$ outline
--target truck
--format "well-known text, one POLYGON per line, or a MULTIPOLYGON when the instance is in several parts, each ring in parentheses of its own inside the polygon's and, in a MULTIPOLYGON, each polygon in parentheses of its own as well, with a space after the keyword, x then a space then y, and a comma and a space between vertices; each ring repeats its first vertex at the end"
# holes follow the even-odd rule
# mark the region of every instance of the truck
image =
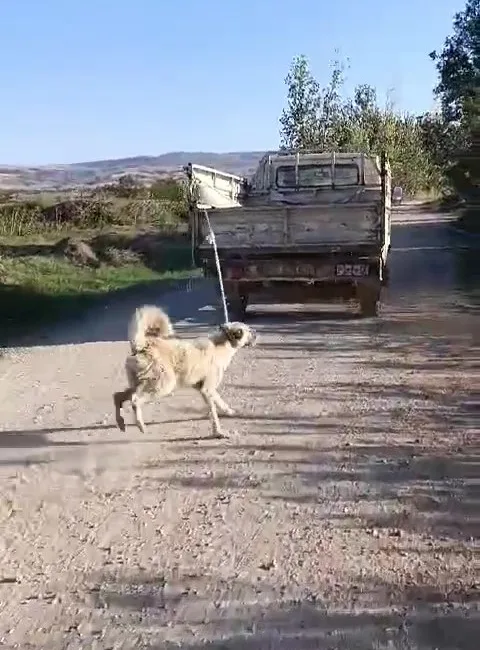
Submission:
POLYGON ((211 228, 215 238, 229 313, 232 319, 244 321, 248 305, 255 301, 265 303, 357 302, 363 317, 376 317, 382 288, 387 282, 391 231, 392 184, 390 167, 386 155, 377 156, 360 153, 301 151, 278 151, 264 154, 250 178, 191 163, 184 168, 189 204, 189 225, 194 261, 202 268, 205 277, 218 277, 211 228))

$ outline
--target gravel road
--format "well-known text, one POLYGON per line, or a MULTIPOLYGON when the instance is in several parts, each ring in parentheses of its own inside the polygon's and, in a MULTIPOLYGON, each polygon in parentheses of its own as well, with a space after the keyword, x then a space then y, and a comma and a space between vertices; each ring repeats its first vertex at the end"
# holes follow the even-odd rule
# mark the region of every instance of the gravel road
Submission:
MULTIPOLYGON (((2 417, 0 436, 0 647, 49 650, 212 649, 276 650, 333 649, 477 650, 480 633, 479 597, 480 479, 479 413, 480 359, 479 245, 453 233, 446 219, 409 205, 395 212, 390 283, 379 318, 362 321, 342 313, 306 312, 299 308, 259 311, 252 320, 261 335, 259 346, 237 357, 227 375, 223 395, 242 415, 227 422, 230 440, 208 440, 209 426, 199 397, 187 391, 145 409, 150 433, 144 437, 131 425, 123 435, 114 428, 111 393, 123 385, 126 325, 134 306, 155 296, 132 296, 92 311, 82 322, 60 328, 49 336, 8 351, 0 363, 2 417)), ((200 332, 216 322, 212 287, 198 280, 195 285, 155 297, 173 316, 181 333, 200 332)))

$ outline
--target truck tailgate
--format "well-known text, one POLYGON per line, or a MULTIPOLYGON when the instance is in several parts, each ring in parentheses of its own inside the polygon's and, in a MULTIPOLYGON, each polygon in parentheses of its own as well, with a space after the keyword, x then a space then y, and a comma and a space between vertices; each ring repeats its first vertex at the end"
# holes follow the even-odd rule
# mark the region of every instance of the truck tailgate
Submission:
MULTIPOLYGON (((262 207, 244 207, 210 210, 209 215, 211 224, 214 231, 218 247, 223 249, 234 248, 256 248, 282 246, 307 246, 318 245, 323 246, 373 244, 379 242, 381 226, 376 204, 351 205, 349 204, 332 206, 322 206, 316 205, 280 207, 276 206, 262 207)), ((201 230, 202 239, 208 235, 206 224, 202 219, 201 230)))

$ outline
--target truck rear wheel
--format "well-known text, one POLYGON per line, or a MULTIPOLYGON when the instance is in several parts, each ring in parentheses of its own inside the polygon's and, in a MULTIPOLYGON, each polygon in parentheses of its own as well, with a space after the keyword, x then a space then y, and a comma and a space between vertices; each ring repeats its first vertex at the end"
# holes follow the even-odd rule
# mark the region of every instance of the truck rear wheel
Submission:
POLYGON ((359 303, 361 316, 367 318, 376 317, 378 314, 378 303, 380 298, 381 288, 381 283, 379 282, 363 283, 357 286, 356 297, 359 303))
POLYGON ((230 320, 235 321, 243 322, 246 318, 246 314, 248 303, 248 296, 243 296, 227 297, 227 307, 229 318, 230 320))
POLYGON ((388 265, 385 265, 383 268, 383 274, 382 285, 385 286, 389 286, 390 280, 390 270, 388 265))
POLYGON ((378 298, 375 296, 368 297, 364 297, 360 302, 360 308, 361 316, 365 318, 369 318, 378 316, 378 298))

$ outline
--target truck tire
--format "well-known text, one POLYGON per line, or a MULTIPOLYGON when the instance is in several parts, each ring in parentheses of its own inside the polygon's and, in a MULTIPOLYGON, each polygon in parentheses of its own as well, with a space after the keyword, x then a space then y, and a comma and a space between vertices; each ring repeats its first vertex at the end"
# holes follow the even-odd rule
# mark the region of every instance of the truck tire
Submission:
POLYGON ((230 321, 236 321, 243 322, 246 318, 246 312, 248 304, 248 296, 237 296, 233 297, 227 297, 227 308, 230 321))
POLYGON ((378 316, 378 298, 375 296, 370 296, 362 299, 360 303, 360 310, 362 318, 372 318, 378 316))
POLYGON ((385 286, 389 286, 390 280, 390 273, 389 266, 385 266, 383 269, 383 285, 385 286))

